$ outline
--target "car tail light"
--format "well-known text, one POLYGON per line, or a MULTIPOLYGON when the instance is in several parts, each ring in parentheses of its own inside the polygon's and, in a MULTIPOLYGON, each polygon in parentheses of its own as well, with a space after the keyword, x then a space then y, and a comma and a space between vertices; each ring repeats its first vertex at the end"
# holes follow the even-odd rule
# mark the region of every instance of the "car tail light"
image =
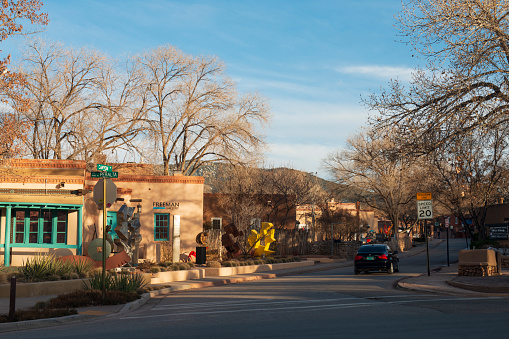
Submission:
POLYGON ((388 259, 388 258, 386 254, 381 254, 383 255, 379 255, 378 258, 381 259, 386 259, 384 260, 388 259))
POLYGON ((361 260, 364 258, 360 255, 356 255, 354 258, 354 260, 361 260))

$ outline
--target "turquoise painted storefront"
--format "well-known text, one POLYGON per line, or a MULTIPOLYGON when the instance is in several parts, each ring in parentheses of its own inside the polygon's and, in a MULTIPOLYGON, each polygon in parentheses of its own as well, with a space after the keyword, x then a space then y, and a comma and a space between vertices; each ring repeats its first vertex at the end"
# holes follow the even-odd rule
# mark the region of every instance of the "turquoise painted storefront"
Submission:
POLYGON ((62 249, 74 250, 73 252, 77 254, 82 254, 83 221, 83 205, 67 204, 36 203, 16 202, 0 202, 0 209, 5 216, 4 221, 4 231, 0 238, 0 248, 4 248, 4 266, 10 266, 12 261, 12 251, 16 248, 20 249, 24 248, 33 250, 38 249, 42 250, 47 249, 55 250, 62 249), (76 213, 74 225, 69 222, 69 216, 74 214, 76 213))

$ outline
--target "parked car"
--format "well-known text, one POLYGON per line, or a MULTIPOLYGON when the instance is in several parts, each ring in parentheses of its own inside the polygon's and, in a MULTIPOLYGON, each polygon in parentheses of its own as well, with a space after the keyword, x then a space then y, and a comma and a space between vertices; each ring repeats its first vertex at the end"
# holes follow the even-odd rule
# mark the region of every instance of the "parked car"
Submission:
POLYGON ((366 245, 362 245, 355 256, 354 261, 354 273, 358 274, 362 271, 366 272, 375 271, 385 271, 389 274, 395 272, 399 272, 399 260, 397 256, 397 251, 392 251, 386 244, 370 244, 366 245))

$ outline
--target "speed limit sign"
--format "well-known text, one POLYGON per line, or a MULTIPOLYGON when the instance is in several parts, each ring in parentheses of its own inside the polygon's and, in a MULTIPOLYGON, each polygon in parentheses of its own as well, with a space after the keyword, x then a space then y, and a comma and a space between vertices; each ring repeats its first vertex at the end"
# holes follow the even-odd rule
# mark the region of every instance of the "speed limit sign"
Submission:
POLYGON ((418 200, 417 203, 417 210, 418 218, 419 220, 426 219, 433 219, 432 200, 418 200))

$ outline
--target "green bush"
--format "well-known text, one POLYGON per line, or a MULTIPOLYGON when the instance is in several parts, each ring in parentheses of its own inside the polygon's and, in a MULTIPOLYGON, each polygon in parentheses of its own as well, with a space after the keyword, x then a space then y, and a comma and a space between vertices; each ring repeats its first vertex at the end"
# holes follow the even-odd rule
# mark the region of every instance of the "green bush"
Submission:
POLYGON ((79 290, 60 295, 50 300, 44 305, 39 305, 45 308, 73 308, 90 306, 101 305, 111 305, 122 304, 133 301, 139 298, 139 294, 136 291, 126 292, 115 290, 106 290, 103 300, 102 290, 79 290))
POLYGON ((189 270, 191 268, 189 264, 181 262, 178 263, 179 269, 180 270, 189 270))
POLYGON ((206 267, 216 268, 220 268, 221 267, 221 263, 217 261, 207 261, 206 263, 206 267))
POLYGON ((155 267, 151 267, 150 270, 151 273, 159 273, 161 271, 160 267, 154 266, 155 267))
POLYGON ((84 258, 63 261, 51 255, 46 255, 38 254, 33 257, 28 259, 19 269, 19 275, 21 279, 28 282, 53 281, 63 279, 65 280, 72 279, 77 276, 82 278, 86 277, 93 268, 93 262, 84 258))
MULTIPOLYGON (((106 290, 114 291, 129 292, 134 292, 142 288, 146 285, 141 274, 124 274, 114 275, 106 274, 104 282, 106 290)), ((102 274, 94 274, 89 280, 90 287, 84 280, 83 287, 84 290, 102 290, 102 274)))
POLYGON ((71 274, 76 273, 77 274, 79 278, 86 278, 94 268, 94 262, 88 258, 86 257, 73 257, 73 259, 68 261, 71 267, 71 274))
POLYGON ((54 255, 44 255, 37 254, 33 258, 29 258, 19 269, 19 273, 21 278, 29 282, 34 282, 50 280, 50 279, 55 280, 54 276, 58 275, 59 276, 70 272, 69 265, 66 265, 60 261, 55 259, 54 255))

